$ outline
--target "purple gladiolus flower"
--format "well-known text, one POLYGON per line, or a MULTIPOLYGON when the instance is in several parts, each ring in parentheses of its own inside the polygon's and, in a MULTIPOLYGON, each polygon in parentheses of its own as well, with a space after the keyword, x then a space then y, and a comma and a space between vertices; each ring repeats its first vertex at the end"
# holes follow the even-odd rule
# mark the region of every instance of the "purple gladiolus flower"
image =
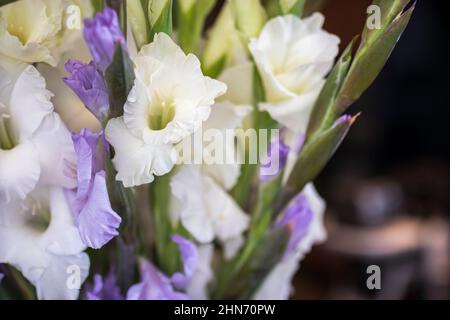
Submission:
POLYGON ((290 149, 282 140, 281 138, 277 138, 272 141, 270 145, 264 162, 261 166, 260 175, 260 179, 263 183, 269 181, 278 175, 284 168, 286 164, 290 149))
POLYGON ((82 239, 85 244, 90 247, 96 249, 100 248, 108 242, 114 237, 118 235, 117 229, 121 222, 121 218, 113 210, 110 203, 107 188, 104 168, 103 167, 103 155, 100 148, 104 148, 104 144, 100 134, 92 133, 85 129, 83 129, 80 134, 73 134, 72 138, 78 158, 77 171, 78 187, 76 191, 68 190, 66 194, 70 204, 74 218, 82 239))
POLYGON ((104 279, 100 274, 94 274, 94 282, 92 286, 88 290, 86 293, 86 300, 123 300, 124 298, 120 291, 120 289, 117 284, 117 278, 114 272, 110 272, 104 279))
POLYGON ((282 215, 275 223, 275 228, 279 228, 287 226, 290 232, 290 239, 286 251, 285 256, 289 256, 291 254, 295 252, 301 240, 303 239, 307 232, 313 217, 313 212, 306 197, 301 193, 292 201, 286 210, 282 215))
POLYGON ((145 260, 141 260, 140 267, 141 281, 130 288, 127 293, 127 300, 186 300, 190 298, 184 293, 175 291, 170 278, 157 269, 153 264, 145 260))
POLYGON ((121 31, 118 17, 115 11, 110 8, 105 8, 102 12, 98 13, 93 19, 85 19, 84 24, 84 37, 95 62, 102 72, 104 72, 111 62, 114 54, 115 48, 117 44, 125 44, 125 39, 121 31))
POLYGON ((181 290, 185 289, 189 284, 196 269, 198 265, 198 259, 199 259, 197 246, 195 246, 193 242, 189 241, 178 235, 175 235, 171 238, 179 247, 183 264, 184 273, 178 272, 172 275, 171 279, 173 284, 176 288, 181 290))
POLYGON ((70 73, 69 77, 63 79, 67 86, 68 86, 72 89, 91 112, 101 121, 107 114, 109 107, 109 101, 108 92, 103 77, 92 61, 88 64, 84 64, 77 60, 69 59, 65 65, 65 69, 70 73))

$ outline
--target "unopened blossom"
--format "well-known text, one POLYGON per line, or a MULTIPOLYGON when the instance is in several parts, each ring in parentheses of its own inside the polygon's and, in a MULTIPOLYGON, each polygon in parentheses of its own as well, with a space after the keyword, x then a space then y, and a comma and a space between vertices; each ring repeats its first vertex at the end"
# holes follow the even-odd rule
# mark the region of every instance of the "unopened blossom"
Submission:
POLYGON ((76 190, 67 190, 66 193, 71 205, 72 211, 83 242, 88 246, 95 249, 99 249, 117 235, 121 220, 120 216, 112 209, 108 193, 105 175, 104 164, 104 156, 107 151, 105 143, 101 134, 93 133, 85 129, 79 134, 73 134, 72 138, 77 156, 77 164, 76 173, 78 185, 76 190))
POLYGON ((278 138, 273 139, 269 146, 266 157, 264 159, 260 169, 260 178, 261 182, 265 182, 269 181, 274 178, 281 173, 286 165, 290 149, 284 142, 281 137, 276 137, 278 138))
POLYGON ((95 274, 93 278, 93 284, 87 289, 86 296, 86 300, 123 300, 124 298, 120 291, 118 284, 118 280, 116 275, 114 272, 110 272, 104 279, 100 274, 95 274))
POLYGON ((292 280, 297 270, 302 259, 311 249, 313 245, 323 242, 326 238, 326 231, 324 226, 323 217, 325 209, 325 201, 320 197, 312 184, 307 184, 302 192, 289 207, 288 211, 275 223, 278 225, 288 225, 291 231, 291 237, 287 250, 283 259, 276 265, 263 282, 260 288, 253 297, 253 299, 260 300, 279 300, 288 299, 290 295, 292 287, 292 280))
POLYGON ((23 199, 38 185, 55 185, 68 188, 74 188, 77 184, 76 179, 65 174, 69 162, 76 163, 76 158, 70 134, 59 117, 55 112, 50 99, 52 95, 46 88, 46 82, 33 66, 27 66, 14 81, 5 69, 0 68, 0 204, 8 203, 19 199, 23 199))
POLYGON ((268 21, 258 37, 250 40, 249 48, 262 79, 266 96, 266 101, 260 104, 260 108, 268 112, 274 119, 291 130, 301 133, 305 132, 311 110, 325 81, 324 77, 328 74, 338 53, 339 38, 323 30, 324 17, 318 12, 309 17, 301 19, 293 15, 279 16, 268 21))
POLYGON ((69 76, 63 79, 66 84, 73 90, 85 105, 100 121, 107 115, 109 108, 109 96, 103 77, 96 67, 92 60, 89 64, 85 64, 77 60, 69 59, 65 65, 66 70, 69 72, 69 76))
POLYGON ((93 132, 98 132, 102 129, 100 122, 86 106, 72 89, 64 83, 63 79, 69 75, 65 69, 65 63, 70 59, 75 59, 87 63, 92 60, 89 50, 81 34, 74 40, 74 46, 67 50, 56 67, 52 67, 46 64, 38 64, 37 69, 45 79, 47 84, 47 88, 52 92, 57 93, 52 99, 56 112, 58 113, 70 132, 79 132, 83 129, 86 128, 93 132))
POLYGON ((25 63, 31 63, 44 62, 56 66, 63 52, 69 48, 72 44, 73 39, 79 31, 76 27, 71 28, 66 25, 66 9, 71 5, 81 6, 80 14, 87 14, 90 4, 84 0, 63 0, 59 1, 49 0, 19 0, 3 6, 0 9, 0 54, 15 60, 21 61, 25 63))
POLYGON ((133 87, 124 106, 124 116, 109 120, 105 131, 108 142, 114 147, 115 155, 113 162, 118 173, 116 179, 123 182, 124 186, 129 187, 136 186, 152 182, 155 175, 160 176, 169 172, 176 163, 177 157, 174 146, 199 129, 203 122, 208 119, 214 99, 226 91, 226 87, 223 83, 204 76, 201 71, 199 60, 192 54, 185 55, 169 36, 163 33, 158 33, 151 44, 144 46, 134 60, 136 79, 133 87))
POLYGON ((128 290, 126 299, 129 300, 186 300, 190 298, 184 293, 176 291, 173 286, 170 278, 159 270, 150 262, 146 260, 141 260, 140 265, 140 270, 141 282, 134 285, 128 290))
POLYGON ((120 28, 119 19, 116 12, 111 8, 107 7, 101 12, 97 13, 93 19, 86 19, 84 23, 84 36, 95 63, 99 67, 101 71, 105 71, 112 61, 116 46, 125 44, 125 39, 120 28))
POLYGON ((79 294, 80 287, 87 277, 89 268, 89 257, 83 252, 86 247, 80 237, 62 188, 54 187, 43 187, 37 189, 24 200, 16 201, 2 206, 0 213, 0 263, 10 264, 20 271, 27 280, 35 286, 38 299, 76 299, 79 294), (68 279, 71 274, 75 274, 77 278, 73 278, 74 282, 69 285, 68 279))

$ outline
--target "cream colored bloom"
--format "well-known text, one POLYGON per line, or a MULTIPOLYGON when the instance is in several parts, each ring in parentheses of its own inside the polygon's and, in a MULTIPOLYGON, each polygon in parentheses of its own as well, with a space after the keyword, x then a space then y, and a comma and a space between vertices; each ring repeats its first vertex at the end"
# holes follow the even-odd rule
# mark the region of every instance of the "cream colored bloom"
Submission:
POLYGON ((288 128, 297 132, 305 132, 312 107, 324 83, 324 78, 330 70, 338 52, 339 38, 326 32, 322 29, 324 18, 321 14, 316 13, 304 20, 292 15, 274 18, 267 22, 258 38, 250 39, 249 48, 263 81, 266 95, 266 102, 260 104, 260 108, 269 112, 273 118, 288 128))
POLYGON ((183 226, 187 229, 198 242, 203 243, 211 243, 215 238, 225 244, 229 241, 237 238, 248 228, 249 222, 249 218, 234 201, 231 196, 210 177, 202 173, 201 166, 197 165, 184 165, 179 168, 179 170, 172 179, 170 184, 172 192, 171 213, 174 224, 181 222, 183 226))
POLYGON ((154 42, 142 48, 134 60, 136 80, 125 105, 123 116, 109 121, 106 128, 106 135, 107 139, 115 149, 115 156, 113 161, 118 173, 116 178, 127 187, 135 186, 152 182, 155 175, 159 176, 168 173, 176 163, 177 157, 174 146, 199 129, 204 121, 208 119, 215 98, 226 91, 225 84, 204 76, 201 71, 199 60, 193 54, 185 55, 177 45, 164 33, 156 34, 154 42))
POLYGON ((55 185, 70 188, 76 187, 76 179, 66 173, 68 161, 76 165, 76 157, 70 134, 59 117, 54 111, 53 106, 50 100, 52 94, 47 90, 45 81, 33 66, 27 66, 15 79, 4 69, 0 67, 0 205, 24 198, 38 185, 55 185))
POLYGON ((74 299, 78 297, 80 287, 87 277, 89 268, 89 257, 84 253, 85 247, 80 237, 78 229, 75 225, 71 212, 62 188, 38 188, 24 200, 17 201, 3 206, 0 212, 0 263, 6 263, 16 267, 36 288, 38 299, 74 299))
MULTIPOLYGON (((45 62, 56 67, 62 52, 71 46, 71 40, 74 34, 81 32, 75 24, 72 28, 68 28, 66 23, 67 19, 66 12, 68 6, 74 4, 82 6, 79 12, 81 14, 85 13, 89 2, 85 0, 72 1, 68 0, 57 1, 51 0, 20 0, 4 6, 0 7, 0 54, 27 63, 45 62)), ((82 22, 82 16, 74 18, 82 22)))

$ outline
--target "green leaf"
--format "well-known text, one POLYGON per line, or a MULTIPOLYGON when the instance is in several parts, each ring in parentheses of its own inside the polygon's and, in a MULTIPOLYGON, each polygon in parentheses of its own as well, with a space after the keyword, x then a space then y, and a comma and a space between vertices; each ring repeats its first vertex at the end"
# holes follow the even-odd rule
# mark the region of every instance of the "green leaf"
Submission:
POLYGON ((392 22, 395 18, 399 16, 411 0, 375 0, 371 3, 379 8, 380 8, 380 15, 381 21, 380 29, 368 29, 367 23, 363 32, 362 39, 363 43, 369 43, 374 39, 388 27, 392 22))
POLYGON ((243 269, 242 273, 244 276, 242 280, 237 282, 242 282, 246 285, 243 286, 244 295, 241 297, 244 299, 250 299, 257 291, 264 281, 264 280, 273 269, 282 259, 286 250, 290 237, 290 230, 285 226, 284 228, 275 229, 265 234, 265 236, 259 241, 258 245, 248 261, 248 264, 243 269))
POLYGON ((161 32, 171 35, 172 33, 172 8, 173 0, 150 0, 148 10, 148 14, 151 28, 150 39, 152 40, 155 34, 161 32))
POLYGON ((104 0, 91 0, 92 6, 94 10, 95 13, 102 11, 104 8, 104 0))
POLYGON ((337 115, 333 114, 333 106, 337 95, 347 75, 352 59, 352 50, 354 45, 355 39, 353 39, 336 63, 327 79, 325 84, 321 91, 320 95, 316 101, 310 116, 307 132, 307 137, 310 138, 314 135, 328 128, 335 120, 337 115))
POLYGON ((170 210, 171 190, 170 186, 171 174, 166 174, 166 175, 158 177, 149 185, 149 197, 151 212, 153 218, 154 230, 153 229, 157 258, 157 263, 161 270, 168 274, 172 274, 179 270, 180 258, 178 247, 171 239, 171 237, 174 232, 170 218, 170 210))
POLYGON ((121 45, 117 45, 115 51, 111 65, 105 70, 105 80, 109 95, 109 101, 110 105, 109 118, 115 118, 123 115, 123 108, 129 93, 134 83, 135 76, 133 68, 133 64, 126 50, 121 45))
POLYGON ((340 93, 339 101, 335 104, 335 114, 342 114, 352 103, 358 99, 373 82, 381 71, 406 27, 414 10, 414 4, 408 11, 396 17, 388 27, 379 34, 377 38, 365 43, 357 52, 345 82, 340 93))
POLYGON ((282 198, 279 204, 280 208, 284 207, 295 195, 302 191, 305 185, 309 182, 315 179, 328 162, 340 145, 357 117, 344 116, 335 122, 333 126, 327 130, 319 134, 312 140, 308 141, 302 150, 287 181, 285 188, 282 194, 282 198))

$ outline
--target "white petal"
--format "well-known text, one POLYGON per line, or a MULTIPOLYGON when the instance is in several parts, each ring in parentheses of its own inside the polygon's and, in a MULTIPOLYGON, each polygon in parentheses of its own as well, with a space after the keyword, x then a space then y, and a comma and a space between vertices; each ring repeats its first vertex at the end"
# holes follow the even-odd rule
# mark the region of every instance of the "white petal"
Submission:
POLYGON ((53 112, 53 106, 50 100, 52 95, 46 88, 45 80, 33 66, 28 66, 18 78, 11 93, 10 108, 11 118, 17 130, 18 130, 19 138, 22 141, 31 137, 41 124, 45 117, 53 112))
POLYGON ((67 163, 76 164, 77 159, 70 133, 64 125, 62 121, 56 113, 52 113, 44 118, 42 124, 36 132, 32 140, 39 153, 41 168, 41 173, 40 184, 47 185, 52 185, 64 187, 70 189, 75 188, 77 184, 76 179, 67 174, 68 170, 67 163))
POLYGON ((167 34, 160 32, 162 33, 155 34, 153 42, 141 48, 139 55, 151 56, 160 61, 164 61, 166 59, 173 59, 173 56, 184 56, 183 52, 167 34))
POLYGON ((172 177, 170 185, 173 197, 176 202, 172 209, 172 217, 180 219, 184 227, 201 243, 210 243, 214 238, 214 228, 205 201, 206 191, 203 182, 200 170, 200 166, 194 165, 186 165, 181 167, 177 173, 172 177))
POLYGON ((227 92, 223 96, 219 98, 221 102, 222 101, 227 101, 231 102, 235 104, 244 104, 251 105, 253 101, 253 76, 254 68, 252 63, 248 62, 247 63, 239 64, 224 70, 218 79, 223 82, 227 85, 227 92))
POLYGON ((176 162, 176 153, 172 145, 151 145, 147 144, 141 139, 139 139, 130 133, 124 122, 122 117, 109 120, 105 132, 108 142, 115 148, 115 155, 113 162, 118 172, 116 179, 123 182, 125 187, 136 186, 152 182, 155 175, 159 176, 168 173, 173 167, 176 162))
POLYGON ((132 134, 137 137, 143 137, 144 131, 148 129, 149 113, 150 102, 147 93, 147 89, 144 82, 140 78, 136 78, 135 83, 129 94, 126 102, 124 106, 124 112, 123 119, 126 125, 132 134))
POLYGON ((81 284, 85 281, 88 275, 90 263, 88 255, 85 253, 80 253, 80 254, 64 256, 58 255, 50 255, 50 259, 49 264, 35 283, 37 292, 37 296, 39 300, 75 300, 78 298, 81 284))
POLYGON ((307 93, 298 96, 292 99, 289 99, 285 101, 274 103, 262 103, 259 105, 261 109, 266 111, 270 114, 272 118, 276 120, 284 126, 298 133, 305 133, 306 131, 311 111, 314 104, 320 92, 322 83, 321 85, 307 93))
POLYGON ((293 255, 276 265, 263 282, 261 286, 256 293, 251 299, 258 300, 286 300, 289 298, 292 291, 292 280, 295 274, 299 267, 299 260, 297 256, 293 255))
POLYGON ((249 217, 230 196, 211 179, 207 177, 205 178, 206 192, 205 197, 209 208, 211 220, 212 220, 217 238, 223 242, 233 239, 241 235, 249 226, 249 217))
POLYGON ((67 200, 64 193, 63 189, 54 187, 49 190, 49 195, 51 218, 50 224, 40 238, 41 246, 45 248, 51 253, 59 255, 71 255, 76 254, 84 250, 86 246, 81 239, 78 229, 75 225, 73 217, 67 200))
POLYGON ((0 203, 7 203, 19 199, 24 199, 30 191, 34 189, 40 177, 41 169, 38 151, 32 143, 27 141, 8 151, 0 150, 0 203))
MULTIPOLYGON (((203 165, 203 172, 211 177, 225 189, 230 190, 236 183, 240 174, 240 165, 238 153, 239 153, 234 139, 235 135, 231 135, 231 138, 226 138, 228 133, 225 130, 233 130, 241 127, 244 119, 252 110, 252 106, 242 105, 233 105, 228 102, 223 103, 218 103, 214 105, 210 116, 203 126, 203 130, 204 134, 208 129, 221 130, 223 138, 220 145, 214 142, 214 147, 222 147, 223 158, 224 162, 211 164, 211 162, 203 165), (231 159, 225 159, 228 154, 231 159)), ((205 149, 203 154, 205 157, 205 149)))

